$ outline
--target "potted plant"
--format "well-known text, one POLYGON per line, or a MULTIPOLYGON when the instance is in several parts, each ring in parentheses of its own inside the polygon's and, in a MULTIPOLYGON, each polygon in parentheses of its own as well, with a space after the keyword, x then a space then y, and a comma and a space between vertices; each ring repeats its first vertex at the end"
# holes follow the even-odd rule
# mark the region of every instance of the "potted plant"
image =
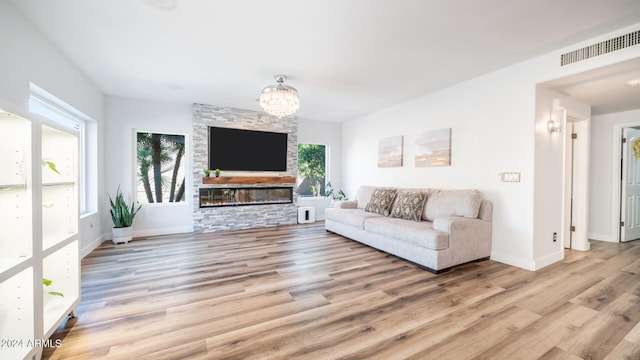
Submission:
POLYGON ((111 215, 114 226, 112 230, 112 240, 114 244, 121 243, 126 243, 132 239, 132 225, 134 217, 140 209, 141 205, 136 208, 134 204, 128 205, 125 200, 119 186, 114 201, 109 194, 109 198, 111 210, 111 215))
POLYGON ((327 198, 331 198, 332 203, 335 201, 339 201, 348 200, 346 193, 342 190, 338 189, 337 193, 332 187, 331 182, 328 182, 325 188, 325 192, 324 197, 327 198))
POLYGON ((206 168, 204 170, 203 168, 204 175, 207 177, 209 177, 211 172, 211 170, 206 168))
POLYGON ((219 177, 219 176, 221 172, 222 171, 218 168, 217 167, 214 171, 215 175, 215 177, 219 177))

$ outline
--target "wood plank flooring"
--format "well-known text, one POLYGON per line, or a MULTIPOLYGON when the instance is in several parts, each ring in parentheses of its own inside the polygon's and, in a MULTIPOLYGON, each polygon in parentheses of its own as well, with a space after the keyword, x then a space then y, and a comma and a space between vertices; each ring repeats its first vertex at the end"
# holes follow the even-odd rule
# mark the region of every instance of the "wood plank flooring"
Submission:
POLYGON ((77 318, 66 321, 52 337, 63 341, 60 348, 45 348, 43 359, 457 359, 640 359, 640 242, 616 244, 594 241, 590 252, 567 251, 565 260, 533 273, 489 260, 461 266, 437 276, 400 259, 323 230, 323 223, 273 228, 208 234, 185 234, 140 239, 118 246, 106 242, 82 261, 82 298, 77 318))

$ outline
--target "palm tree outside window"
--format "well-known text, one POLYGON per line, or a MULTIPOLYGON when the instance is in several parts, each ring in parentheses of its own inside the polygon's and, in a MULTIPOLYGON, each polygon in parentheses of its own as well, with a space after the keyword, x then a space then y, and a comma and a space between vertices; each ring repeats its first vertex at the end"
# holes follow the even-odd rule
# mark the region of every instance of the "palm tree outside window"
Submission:
POLYGON ((136 148, 137 152, 137 198, 139 203, 152 203, 185 202, 185 173, 184 169, 185 135, 166 134, 143 132, 137 132, 136 148))

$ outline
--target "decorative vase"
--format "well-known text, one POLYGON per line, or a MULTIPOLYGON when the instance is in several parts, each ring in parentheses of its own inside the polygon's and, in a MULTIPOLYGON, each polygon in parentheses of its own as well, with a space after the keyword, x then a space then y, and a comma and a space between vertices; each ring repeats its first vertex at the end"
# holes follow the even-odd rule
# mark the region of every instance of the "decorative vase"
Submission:
POLYGON ((112 228, 112 240, 114 244, 125 243, 132 239, 132 227, 124 227, 122 228, 112 228))

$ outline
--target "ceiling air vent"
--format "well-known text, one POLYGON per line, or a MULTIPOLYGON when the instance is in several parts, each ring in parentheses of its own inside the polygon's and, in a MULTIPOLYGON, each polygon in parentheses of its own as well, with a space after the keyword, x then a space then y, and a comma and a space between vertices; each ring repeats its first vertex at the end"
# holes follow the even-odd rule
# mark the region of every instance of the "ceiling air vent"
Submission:
POLYGON ((568 65, 577 62, 608 53, 626 48, 632 46, 640 44, 640 31, 636 31, 604 41, 579 49, 566 53, 561 55, 560 61, 562 66, 568 65))

